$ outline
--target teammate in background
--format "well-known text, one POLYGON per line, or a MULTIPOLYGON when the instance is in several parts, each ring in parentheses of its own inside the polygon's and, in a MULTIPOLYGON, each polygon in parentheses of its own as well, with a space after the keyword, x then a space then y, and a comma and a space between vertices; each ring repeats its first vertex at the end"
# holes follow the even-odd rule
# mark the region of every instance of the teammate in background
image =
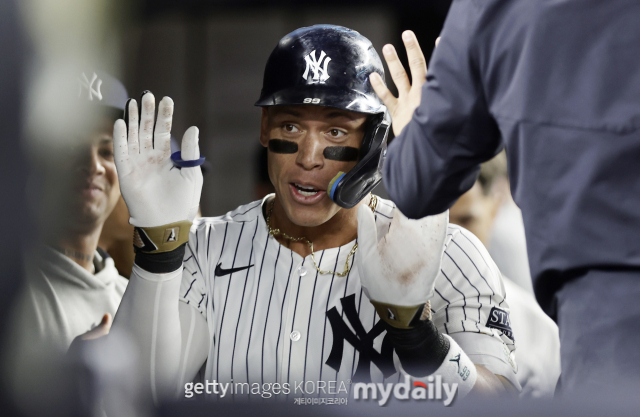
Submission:
MULTIPOLYGON (((136 101, 128 102, 128 124, 119 120, 114 127, 116 158, 123 194, 136 229, 136 259, 129 285, 114 324, 113 333, 123 331, 138 338, 142 370, 154 396, 184 394, 184 387, 206 363, 202 382, 247 384, 247 389, 232 396, 247 398, 249 385, 271 383, 295 385, 302 382, 401 381, 405 371, 416 378, 439 374, 445 382, 458 384, 458 397, 470 392, 499 393, 516 388, 513 335, 508 320, 509 309, 499 271, 478 239, 467 231, 447 223, 447 213, 410 222, 389 202, 368 193, 379 181, 389 125, 387 112, 369 85, 368 76, 374 72, 383 75, 382 63, 370 42, 359 33, 339 26, 320 25, 296 30, 280 40, 267 62, 261 95, 256 105, 262 107, 260 143, 268 149, 268 171, 276 193, 219 217, 195 219, 203 180, 199 171, 198 128, 191 127, 184 135, 181 155, 170 156, 169 139, 174 102, 166 97, 160 102, 154 131, 155 98, 150 92, 142 97, 140 122, 136 101)), ((410 61, 426 72, 423 56, 409 49, 410 61)))
POLYGON ((465 228, 474 234, 489 249, 494 220, 500 207, 506 198, 509 191, 506 176, 507 169, 505 155, 502 153, 482 165, 480 173, 476 182, 467 193, 463 194, 449 210, 449 222, 465 228))
POLYGON ((486 248, 503 275, 508 277, 523 289, 533 294, 526 252, 526 244, 521 213, 511 198, 507 173, 506 153, 502 152, 495 157, 482 165, 478 179, 471 189, 460 197, 450 209, 450 222, 466 228, 479 238, 486 248))
MULTIPOLYGON (((464 227, 474 234, 485 245, 501 271, 511 311, 510 318, 513 327, 518 329, 517 342, 518 381, 522 387, 521 397, 553 397, 560 372, 560 346, 557 325, 544 313, 531 293, 520 285, 521 280, 513 280, 505 271, 510 270, 528 278, 528 263, 502 266, 498 259, 507 260, 514 257, 511 241, 506 241, 501 245, 500 239, 512 239, 514 224, 510 225, 509 234, 495 236, 497 220, 496 216, 501 206, 514 203, 510 200, 505 153, 503 152, 482 165, 478 179, 472 188, 460 197, 450 210, 450 222, 464 227), (496 255, 495 250, 506 252, 496 255)), ((530 281, 526 283, 530 287, 530 281)))
POLYGON ((43 235, 44 244, 38 244, 31 248, 26 267, 27 287, 20 304, 19 315, 21 337, 33 343, 38 343, 64 352, 76 337, 94 329, 89 338, 107 333, 128 281, 118 274, 112 259, 98 247, 98 240, 104 223, 121 195, 113 155, 112 124, 122 113, 128 95, 124 87, 118 80, 102 72, 85 72, 78 75, 77 84, 69 87, 78 89, 78 100, 89 109, 94 123, 84 131, 78 131, 78 147, 67 150, 68 161, 45 168, 39 165, 35 167, 43 183, 42 218, 45 229, 43 235), (63 213, 62 220, 48 218, 54 213, 63 213), (69 180, 64 183, 57 183, 61 177, 69 180))

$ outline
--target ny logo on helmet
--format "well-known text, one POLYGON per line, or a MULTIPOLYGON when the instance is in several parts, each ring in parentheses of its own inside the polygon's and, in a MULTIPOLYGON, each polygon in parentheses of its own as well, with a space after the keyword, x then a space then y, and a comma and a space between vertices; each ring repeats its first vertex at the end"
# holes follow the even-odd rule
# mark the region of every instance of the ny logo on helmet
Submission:
POLYGON ((308 78, 310 68, 313 72, 312 80, 318 82, 323 83, 329 78, 328 71, 328 65, 331 60, 331 58, 326 55, 324 51, 321 51, 320 56, 318 61, 316 58, 316 50, 312 51, 312 52, 305 56, 306 68, 303 77, 306 81, 308 78), (324 60, 323 68, 321 66, 324 60))
POLYGON ((86 88, 88 93, 88 100, 93 101, 94 95, 98 100, 102 100, 102 95, 100 89, 102 82, 98 77, 94 71, 90 82, 84 72, 82 74, 82 78, 78 78, 79 85, 78 98, 82 95, 83 88, 86 88), (94 89, 94 82, 96 85, 94 89))

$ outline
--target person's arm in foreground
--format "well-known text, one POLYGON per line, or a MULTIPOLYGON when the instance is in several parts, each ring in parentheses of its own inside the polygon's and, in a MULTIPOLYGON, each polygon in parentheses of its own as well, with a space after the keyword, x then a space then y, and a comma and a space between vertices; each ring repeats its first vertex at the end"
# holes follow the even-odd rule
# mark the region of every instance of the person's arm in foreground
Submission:
MULTIPOLYGON (((191 306, 179 301, 185 251, 190 252, 188 247, 189 229, 197 211, 202 184, 202 175, 198 166, 177 169, 170 158, 170 133, 174 103, 167 96, 160 102, 154 131, 155 98, 151 93, 145 93, 141 100, 140 129, 138 125, 138 109, 134 99, 127 104, 128 127, 123 120, 118 120, 114 127, 114 143, 116 163, 122 193, 131 215, 130 223, 136 226, 133 244, 137 247, 136 260, 128 286, 114 321, 112 333, 123 332, 136 343, 139 368, 131 372, 142 372, 142 380, 147 382, 154 401, 163 396, 174 395, 183 380, 193 378, 206 359, 209 345, 206 319, 191 306)), ((182 143, 182 160, 187 161, 199 160, 198 129, 192 126, 185 134, 182 143)))
POLYGON ((415 220, 407 219, 399 210, 395 212, 387 234, 382 239, 378 239, 374 215, 365 208, 358 209, 358 231, 360 255, 356 260, 360 269, 363 289, 382 321, 400 362, 401 371, 419 380, 434 375, 440 375, 442 381, 456 386, 459 399, 470 393, 494 395, 517 391, 507 379, 494 374, 483 366, 476 366, 453 338, 438 331, 431 317, 431 300, 435 294, 435 281, 440 271, 448 224, 448 212, 415 220))
POLYGON ((391 198, 408 218, 417 218, 442 212, 451 206, 457 198, 473 186, 479 171, 479 164, 489 159, 502 149, 502 143, 496 123, 489 114, 485 97, 483 93, 472 46, 478 11, 471 1, 458 0, 453 2, 443 29, 440 43, 434 52, 428 74, 424 57, 414 34, 410 31, 403 32, 403 38, 407 51, 412 77, 410 81, 392 45, 385 45, 383 53, 399 93, 398 99, 393 96, 377 74, 372 74, 370 78, 374 88, 391 113, 395 138, 390 145, 384 170, 384 181, 391 198))

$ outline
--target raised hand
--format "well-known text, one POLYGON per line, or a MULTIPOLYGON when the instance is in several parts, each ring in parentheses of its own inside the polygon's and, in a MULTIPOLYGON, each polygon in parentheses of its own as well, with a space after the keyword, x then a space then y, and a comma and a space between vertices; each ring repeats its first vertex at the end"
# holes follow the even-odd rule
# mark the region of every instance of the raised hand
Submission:
MULTIPOLYGON (((164 97, 159 104, 157 120, 154 129, 155 97, 150 92, 143 95, 141 102, 140 120, 138 120, 138 107, 135 100, 130 100, 127 106, 128 127, 124 120, 117 120, 114 126, 114 146, 115 160, 122 194, 131 215, 130 224, 139 227, 155 227, 183 221, 192 222, 198 210, 202 186, 202 175, 200 167, 177 168, 171 160, 170 137, 174 104, 170 97, 164 97)), ((190 127, 183 136, 181 155, 184 161, 197 160, 200 156, 198 142, 198 128, 190 127)))
POLYGON ((364 292, 375 307, 380 317, 394 327, 408 328, 416 315, 420 316, 423 306, 434 294, 435 281, 440 271, 448 221, 448 212, 415 220, 408 219, 396 208, 393 212, 393 219, 386 235, 378 239, 374 215, 366 205, 361 205, 358 210, 358 254, 356 258, 364 292))
POLYGON ((370 74, 370 81, 376 93, 387 107, 391 115, 394 134, 398 136, 411 119, 415 110, 420 103, 422 87, 426 80, 427 68, 425 58, 415 35, 411 30, 403 32, 402 37, 407 53, 411 74, 411 82, 398 56, 396 51, 392 44, 385 45, 382 50, 392 78, 398 90, 399 96, 395 97, 386 86, 378 73, 370 74))

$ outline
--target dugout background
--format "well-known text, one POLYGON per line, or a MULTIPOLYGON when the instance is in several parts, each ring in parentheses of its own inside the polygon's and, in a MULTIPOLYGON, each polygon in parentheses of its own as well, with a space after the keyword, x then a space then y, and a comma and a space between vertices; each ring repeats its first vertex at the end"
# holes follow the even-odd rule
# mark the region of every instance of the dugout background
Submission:
MULTIPOLYGON (((300 27, 323 23, 342 25, 357 30, 370 39, 380 54, 383 44, 393 43, 406 63, 401 38, 402 30, 411 29, 417 34, 428 60, 449 7, 451 0, 399 1, 394 2, 372 1, 227 1, 188 0, 179 2, 146 0, 132 9, 131 17, 124 26, 121 38, 121 68, 112 68, 113 73, 121 76, 132 97, 138 98, 142 90, 149 89, 159 98, 168 94, 176 103, 173 132, 178 139, 191 124, 200 127, 200 150, 212 164, 212 172, 205 176, 201 202, 203 216, 219 215, 256 199, 255 182, 256 178, 260 109, 253 105, 260 93, 264 67, 270 53, 282 36, 300 27)), ((385 196, 386 191, 378 189, 376 193, 385 196)))

